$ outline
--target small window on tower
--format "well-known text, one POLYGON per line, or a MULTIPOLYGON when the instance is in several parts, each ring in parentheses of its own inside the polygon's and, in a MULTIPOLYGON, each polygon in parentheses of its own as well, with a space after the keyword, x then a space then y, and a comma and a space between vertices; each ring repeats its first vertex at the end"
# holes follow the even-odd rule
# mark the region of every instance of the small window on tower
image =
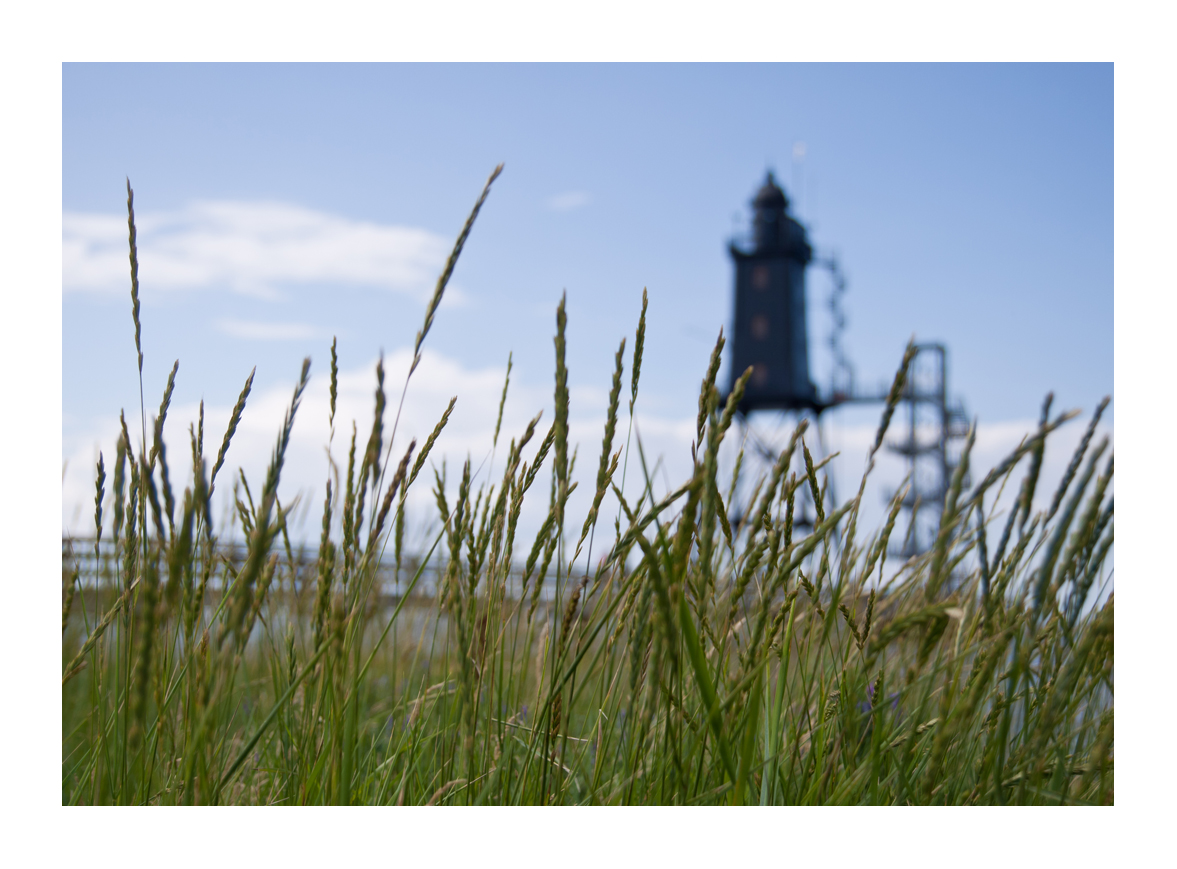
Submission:
POLYGON ((750 324, 750 331, 753 338, 757 340, 764 340, 769 335, 769 322, 767 317, 758 313, 752 317, 750 324))
POLYGON ((762 291, 768 288, 770 281, 770 273, 767 265, 759 265, 753 268, 751 278, 751 282, 754 289, 762 291))
POLYGON ((751 384, 755 387, 762 387, 766 385, 768 380, 768 367, 763 363, 756 363, 753 367, 753 372, 751 376, 751 384))

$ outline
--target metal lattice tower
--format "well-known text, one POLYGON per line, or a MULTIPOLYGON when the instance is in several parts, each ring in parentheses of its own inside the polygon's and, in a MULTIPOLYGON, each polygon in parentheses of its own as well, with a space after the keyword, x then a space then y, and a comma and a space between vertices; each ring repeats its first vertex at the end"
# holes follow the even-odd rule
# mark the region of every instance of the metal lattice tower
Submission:
POLYGON ((951 479, 959 461, 961 444, 968 434, 968 421, 962 403, 950 401, 948 390, 947 348, 941 343, 917 343, 901 401, 901 415, 906 423, 906 431, 900 438, 887 442, 887 449, 906 458, 911 487, 902 503, 907 518, 906 531, 897 554, 909 557, 927 551, 935 539, 951 479))

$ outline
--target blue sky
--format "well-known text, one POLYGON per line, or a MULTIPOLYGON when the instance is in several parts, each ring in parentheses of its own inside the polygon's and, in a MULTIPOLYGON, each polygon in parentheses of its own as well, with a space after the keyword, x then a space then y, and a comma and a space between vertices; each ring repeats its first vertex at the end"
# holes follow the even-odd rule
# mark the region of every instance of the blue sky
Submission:
MULTIPOLYGON (((132 178, 140 218, 146 402, 155 407, 171 363, 180 358, 175 405, 229 407, 255 364, 255 395, 286 395, 305 354, 325 373, 331 336, 339 335, 341 368, 357 372, 356 400, 371 393, 371 366, 381 348, 391 356, 411 343, 438 269, 491 167, 506 164, 463 255, 427 346, 435 355, 419 426, 431 427, 431 389, 476 392, 465 404, 494 413, 508 351, 519 420, 529 418, 551 392, 553 312, 563 290, 568 293, 570 377, 588 411, 600 410, 617 341, 633 332, 643 286, 650 290, 650 320, 640 405, 671 444, 693 420, 697 388, 717 332, 729 319, 732 274, 725 243, 748 222, 747 202, 772 167, 819 251, 838 253, 848 278, 846 347, 864 385, 890 378, 909 335, 949 344, 952 388, 984 425, 1023 431, 1049 389, 1060 407, 1091 408, 1113 389, 1113 75, 1111 65, 89 65, 65 64, 62 77, 63 341, 63 460, 87 463, 122 406, 137 416, 138 396, 125 260, 125 176, 132 178)), ((821 383, 827 282, 810 273, 811 363, 821 383)), ((833 415, 847 431, 873 424, 873 411, 833 415)), ((585 418, 587 467, 600 440, 585 418)))

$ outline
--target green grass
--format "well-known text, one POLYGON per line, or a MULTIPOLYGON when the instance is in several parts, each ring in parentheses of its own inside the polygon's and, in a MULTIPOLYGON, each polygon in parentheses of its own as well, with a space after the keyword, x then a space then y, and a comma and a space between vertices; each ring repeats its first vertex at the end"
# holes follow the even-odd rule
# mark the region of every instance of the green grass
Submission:
MULTIPOLYGON (((1090 442, 1098 412, 1047 510, 1031 512, 1046 437, 1073 414, 1043 420, 1009 459, 971 488, 965 486, 972 437, 951 486, 933 550, 888 572, 886 561, 902 490, 876 534, 856 527, 863 487, 845 504, 830 503, 799 429, 770 472, 741 486, 755 492, 742 523, 732 524, 731 485, 717 476, 717 460, 741 387, 722 404, 711 363, 701 387, 693 475, 660 500, 633 426, 618 429, 626 353, 619 347, 590 511, 585 517, 565 516, 576 449, 569 441, 564 303, 557 311, 555 421, 514 434, 500 479, 422 477, 445 415, 428 441, 393 455, 397 418, 388 427, 382 365, 372 432, 349 443, 346 475, 327 483, 320 546, 309 565, 294 555, 277 493, 285 452, 309 370, 305 363, 266 475, 236 507, 249 542, 243 559, 220 544, 209 506, 250 382, 211 467, 205 458, 203 423, 190 436, 194 471, 181 496, 170 478, 162 433, 173 382, 169 380, 153 432, 141 407, 141 445, 136 453, 124 421, 113 468, 98 463, 95 521, 103 571, 82 577, 82 560, 64 563, 62 803, 611 804, 1106 804, 1113 801, 1113 596, 1095 608, 1113 538, 1110 455, 1090 442), (405 493, 432 481, 440 521, 428 552, 404 552, 405 493), (515 539, 523 499, 548 498, 547 518, 534 540, 515 539), (803 489, 817 495, 818 519, 807 535, 792 524, 803 489), (1014 511, 995 516, 983 506, 1020 471, 1014 511), (396 569, 411 592, 389 600, 376 580, 396 569), (646 483, 632 504, 619 494, 623 475, 646 483), (435 596, 418 594, 426 570, 437 577, 435 596), (622 505, 615 518, 600 509, 610 491, 622 505)), ((418 355, 455 263, 497 169, 455 245, 415 343, 418 355)), ((646 313, 644 300, 630 367, 630 420, 637 396, 646 313)), ((875 444, 879 449, 906 376, 910 348, 898 370, 875 444)), ((138 282, 133 280, 133 319, 139 344, 138 282)), ((331 374, 333 432, 337 370, 333 344, 331 374)), ((133 276, 138 262, 129 200, 133 276)))

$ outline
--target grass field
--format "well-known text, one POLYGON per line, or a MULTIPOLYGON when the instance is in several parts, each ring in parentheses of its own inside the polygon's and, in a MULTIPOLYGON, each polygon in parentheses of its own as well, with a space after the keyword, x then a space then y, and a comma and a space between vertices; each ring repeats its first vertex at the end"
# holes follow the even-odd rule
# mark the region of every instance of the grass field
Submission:
MULTIPOLYGON (((752 494, 742 521, 734 522, 733 480, 720 478, 716 466, 744 381, 723 401, 715 385, 723 339, 703 368, 692 475, 667 496, 656 498, 647 458, 629 424, 638 398, 646 316, 644 301, 632 347, 619 347, 589 512, 566 516, 576 445, 569 443, 564 303, 555 312, 555 421, 494 435, 509 444, 501 479, 477 481, 467 461, 456 481, 432 471, 431 449, 450 412, 423 444, 397 442, 396 392, 388 409, 382 365, 377 367, 374 428, 339 449, 340 473, 325 482, 320 546, 309 562, 293 553, 277 493, 286 449, 310 370, 305 362, 264 479, 243 485, 236 512, 248 542, 238 557, 220 543, 210 507, 213 491, 234 477, 224 459, 251 388, 248 381, 213 459, 200 422, 183 448, 162 443, 172 381, 153 420, 142 414, 138 451, 125 419, 111 468, 100 457, 95 487, 97 558, 64 561, 62 803, 605 804, 1110 804, 1114 800, 1113 595, 1102 597, 1113 539, 1112 457, 1105 441, 1092 444, 1099 407, 1047 509, 1031 511, 1047 438, 1075 414, 1051 416, 1048 396, 1039 425, 1001 465, 983 474, 969 468, 970 437, 947 496, 935 546, 896 570, 886 563, 904 489, 897 493, 882 529, 856 526, 863 488, 903 390, 911 348, 899 366, 856 497, 833 504, 800 425, 768 474, 740 485, 752 494), (433 486, 439 520, 428 552, 404 552, 405 497, 411 486, 433 486), (547 517, 534 540, 516 539, 523 499, 547 498, 547 517), (169 478, 168 454, 191 448, 192 479, 169 478), (622 473, 647 480, 643 495, 628 502, 618 486, 622 473), (987 512, 1005 486, 1018 492, 1013 510, 987 512), (817 510, 813 525, 793 525, 803 495, 817 510), (390 597, 380 585, 391 569, 408 591, 390 597), (616 517, 600 509, 609 492, 621 503, 616 517)), ((417 359, 458 256, 497 174, 495 169, 456 243, 415 340, 417 359)), ((142 372, 134 212, 128 184, 132 311, 142 372)), ((333 432, 337 368, 333 343, 331 368, 333 432)))

